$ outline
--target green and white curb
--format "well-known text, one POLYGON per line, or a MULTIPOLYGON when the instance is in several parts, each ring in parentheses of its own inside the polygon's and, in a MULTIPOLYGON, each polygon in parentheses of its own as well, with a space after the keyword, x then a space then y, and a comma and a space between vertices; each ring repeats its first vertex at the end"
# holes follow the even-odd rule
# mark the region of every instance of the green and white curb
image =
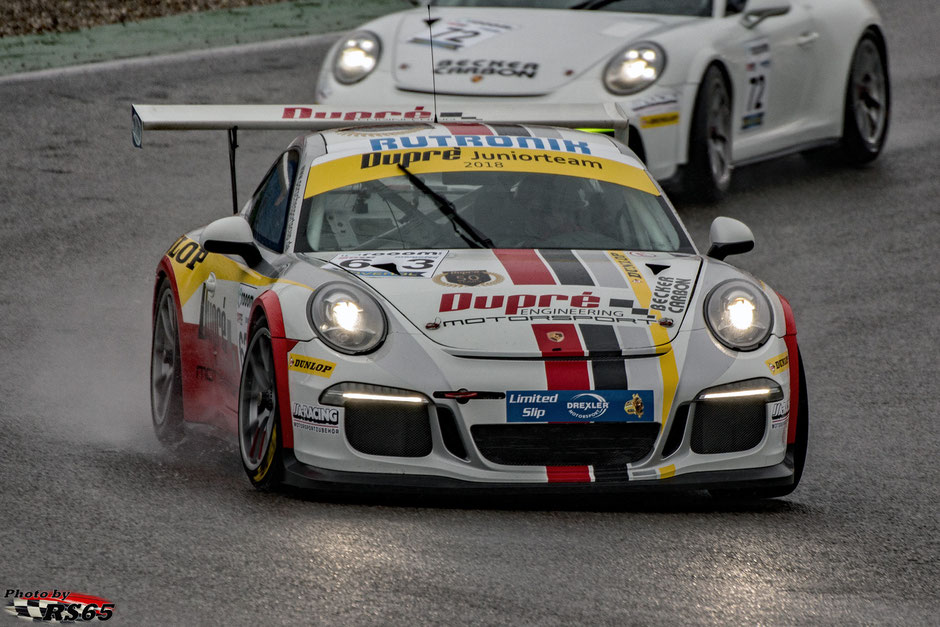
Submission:
POLYGON ((97 27, 73 32, 0 38, 0 76, 4 76, 125 59, 145 57, 342 32, 381 15, 414 7, 408 0, 297 0, 269 5, 207 11, 97 27))

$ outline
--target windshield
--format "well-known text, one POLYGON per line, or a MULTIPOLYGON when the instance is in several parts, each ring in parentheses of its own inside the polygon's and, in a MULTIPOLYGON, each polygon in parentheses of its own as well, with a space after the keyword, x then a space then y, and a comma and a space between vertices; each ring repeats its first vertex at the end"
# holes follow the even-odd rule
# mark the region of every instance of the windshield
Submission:
POLYGON ((295 250, 299 252, 476 248, 481 247, 516 248, 615 249, 694 253, 670 208, 641 169, 616 161, 595 157, 584 158, 537 150, 481 150, 456 148, 451 150, 391 151, 340 158, 311 168, 299 222, 295 250), (408 160, 407 175, 399 166, 408 160))
POLYGON ((560 9, 580 9, 638 13, 681 15, 710 17, 712 13, 713 0, 547 0, 434 0, 431 6, 502 7, 560 9))

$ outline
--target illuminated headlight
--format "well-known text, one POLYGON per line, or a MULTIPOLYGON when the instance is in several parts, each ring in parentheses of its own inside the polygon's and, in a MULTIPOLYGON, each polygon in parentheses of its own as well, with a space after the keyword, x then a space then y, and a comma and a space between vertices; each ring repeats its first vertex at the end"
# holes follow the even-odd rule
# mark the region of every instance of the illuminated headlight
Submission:
POLYGON ((655 82, 661 75, 664 70, 666 61, 664 51, 654 43, 642 43, 623 50, 613 57, 606 66, 604 73, 604 84, 609 91, 617 95, 627 95, 636 93, 646 88, 655 82))
POLYGON ((343 84, 352 84, 364 78, 375 68, 379 60, 381 52, 381 45, 377 36, 367 31, 358 31, 347 36, 338 50, 334 62, 333 72, 336 79, 343 84))
POLYGON ((347 283, 329 283, 316 290, 310 302, 309 311, 311 324, 320 339, 337 351, 349 354, 358 354, 372 352, 384 341, 386 333, 386 322, 384 312, 374 298, 360 288, 347 283))
POLYGON ((763 344, 769 336, 773 326, 773 314, 770 301, 757 287, 744 280, 735 279, 721 283, 710 291, 705 302, 705 315, 708 326, 713 334, 721 343, 730 348, 743 351, 754 350, 763 344))
POLYGON ((321 394, 320 401, 324 405, 345 406, 351 402, 363 401, 410 404, 415 405, 428 403, 428 399, 419 393, 401 389, 361 383, 344 382, 330 387, 321 394))
POLYGON ((704 390, 696 397, 696 401, 725 401, 737 399, 758 399, 764 402, 770 402, 782 400, 783 396, 782 388, 773 380, 766 378, 758 378, 714 387, 704 390))

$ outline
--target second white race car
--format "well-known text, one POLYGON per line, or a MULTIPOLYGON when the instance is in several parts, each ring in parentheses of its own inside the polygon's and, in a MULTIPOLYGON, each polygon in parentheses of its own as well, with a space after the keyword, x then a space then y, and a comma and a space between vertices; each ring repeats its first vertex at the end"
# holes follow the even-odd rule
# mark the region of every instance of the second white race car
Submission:
POLYGON ((315 99, 329 105, 362 106, 371 103, 421 105, 437 111, 471 107, 481 99, 524 109, 533 103, 617 102, 630 116, 629 145, 658 180, 685 190, 699 200, 717 200, 728 190, 733 167, 794 152, 836 145, 843 160, 856 165, 874 160, 883 148, 890 117, 890 89, 885 36, 879 15, 870 0, 436 0, 429 6, 388 15, 370 22, 337 41, 319 75, 315 99))

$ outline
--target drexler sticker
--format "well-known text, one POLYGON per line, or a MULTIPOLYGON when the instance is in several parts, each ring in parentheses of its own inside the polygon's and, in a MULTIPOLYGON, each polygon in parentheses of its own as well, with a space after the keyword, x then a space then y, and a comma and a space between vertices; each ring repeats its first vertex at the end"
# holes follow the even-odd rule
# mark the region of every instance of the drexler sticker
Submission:
POLYGON ((522 390, 507 392, 506 405, 507 422, 574 423, 607 422, 653 422, 655 413, 653 392, 649 390, 622 390, 564 391, 522 390))

